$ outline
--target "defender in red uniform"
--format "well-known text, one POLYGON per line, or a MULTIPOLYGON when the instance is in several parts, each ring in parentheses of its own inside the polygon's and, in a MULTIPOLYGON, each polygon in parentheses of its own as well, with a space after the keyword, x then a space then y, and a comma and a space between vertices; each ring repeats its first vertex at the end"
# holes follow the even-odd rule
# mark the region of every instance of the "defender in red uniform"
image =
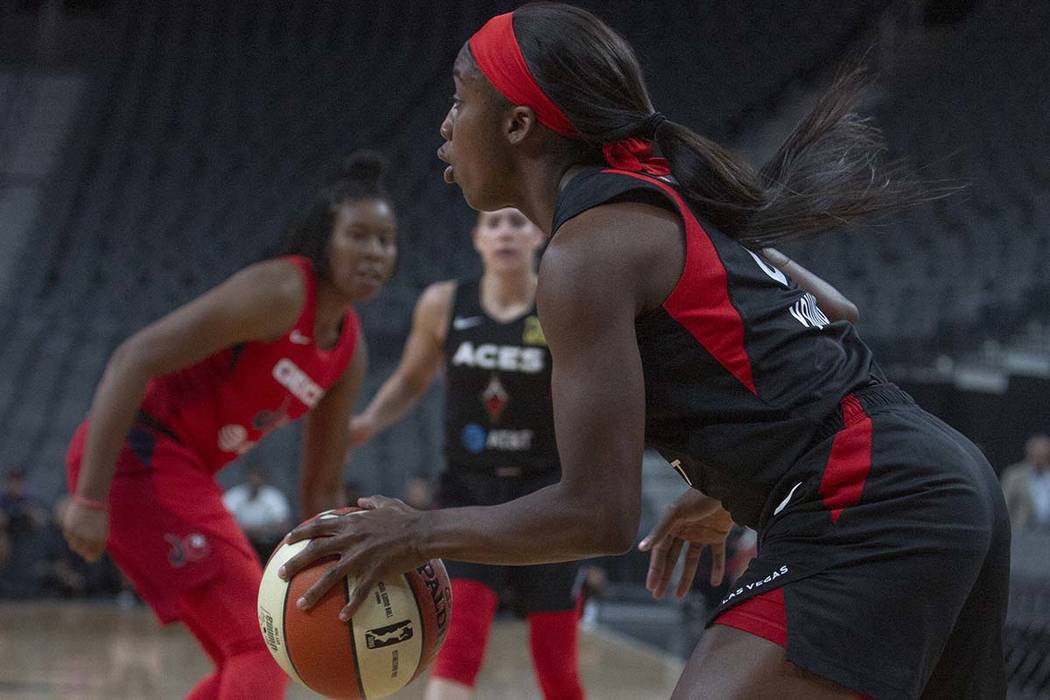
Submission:
MULTIPOLYGON (((361 592, 386 571, 400 571, 436 555, 478 563, 534 564, 622 551, 633 542, 639 516, 642 446, 656 446, 696 492, 680 502, 645 547, 652 548, 650 587, 660 591, 681 551, 724 539, 728 516, 759 531, 758 555, 723 602, 677 685, 675 698, 979 698, 1005 697, 1003 637, 1009 571, 1009 521, 995 474, 973 443, 921 409, 885 377, 850 323, 831 323, 812 295, 752 251, 774 242, 822 232, 870 213, 894 209, 918 190, 877 168, 878 132, 851 112, 859 86, 854 79, 841 79, 760 171, 653 109, 636 59, 625 41, 589 13, 566 5, 537 2, 491 20, 465 46, 456 62, 454 103, 441 128, 446 181, 455 182, 475 209, 515 206, 552 236, 540 266, 536 305, 553 358, 553 402, 562 477, 559 483, 498 506, 418 512, 387 498, 362 499, 373 511, 345 523, 315 523, 293 531, 292 539, 329 535, 328 541, 288 562, 286 576, 317 557, 340 555, 331 575, 303 595, 308 606, 341 571, 365 571, 361 592)), ((352 614, 360 593, 341 614, 352 614)))
POLYGON ((97 388, 89 415, 74 437, 66 460, 72 501, 63 525, 72 549, 91 561, 107 550, 163 622, 183 621, 216 664, 216 672, 199 682, 187 697, 194 699, 282 698, 287 679, 264 646, 255 618, 261 567, 248 542, 224 506, 214 474, 275 429, 306 415, 301 475, 301 505, 304 516, 341 504, 341 470, 348 442, 348 419, 368 361, 353 304, 373 297, 391 274, 396 253, 394 212, 381 181, 383 161, 371 153, 352 155, 344 173, 321 192, 290 233, 286 256, 247 267, 216 288, 136 333, 115 351, 97 388))

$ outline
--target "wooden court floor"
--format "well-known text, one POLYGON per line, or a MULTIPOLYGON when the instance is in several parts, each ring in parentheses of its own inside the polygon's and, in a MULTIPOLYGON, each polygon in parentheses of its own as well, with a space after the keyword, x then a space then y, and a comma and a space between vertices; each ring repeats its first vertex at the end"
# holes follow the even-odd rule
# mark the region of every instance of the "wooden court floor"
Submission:
MULTIPOLYGON (((120 609, 115 606, 39 602, 0 603, 0 697, 4 700, 62 700, 178 699, 210 669, 210 663, 181 625, 161 627, 145 608, 120 609)), ((679 661, 599 630, 582 632, 580 646, 581 671, 588 697, 594 700, 652 700, 669 697, 683 665, 679 661)), ((476 695, 477 700, 523 700, 541 697, 533 677, 527 650, 527 628, 523 622, 499 620, 494 627, 476 695)), ((410 700, 422 699, 423 682, 417 682, 394 697, 410 700)), ((288 700, 318 697, 295 684, 289 686, 288 700)))

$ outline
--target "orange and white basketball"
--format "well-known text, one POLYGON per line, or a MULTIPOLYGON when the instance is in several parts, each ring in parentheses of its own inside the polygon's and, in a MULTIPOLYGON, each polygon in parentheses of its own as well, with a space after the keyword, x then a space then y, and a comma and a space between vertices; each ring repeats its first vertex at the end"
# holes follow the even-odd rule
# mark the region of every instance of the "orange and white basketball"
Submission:
MULTIPOLYGON (((295 602, 323 573, 331 560, 322 560, 296 574, 289 582, 276 575, 281 566, 309 543, 302 541, 290 545, 283 542, 270 557, 265 569, 258 597, 258 613, 262 635, 275 659, 291 678, 323 696, 353 700, 380 698, 392 694, 423 673, 435 657, 447 633, 451 610, 451 585, 441 560, 433 560, 413 571, 381 580, 348 623, 341 622, 337 615, 348 600, 355 577, 349 576, 327 593, 315 606, 305 612, 296 608, 295 602)), ((317 518, 353 517, 357 509, 342 509, 321 513, 317 518)))

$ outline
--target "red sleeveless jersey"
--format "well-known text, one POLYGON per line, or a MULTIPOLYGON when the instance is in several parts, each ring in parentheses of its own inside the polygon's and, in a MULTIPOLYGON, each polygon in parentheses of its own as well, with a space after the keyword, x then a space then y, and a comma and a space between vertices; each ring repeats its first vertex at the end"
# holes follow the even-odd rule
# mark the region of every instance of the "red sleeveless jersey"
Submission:
POLYGON ((330 387, 342 376, 353 354, 358 336, 358 320, 352 309, 345 318, 337 345, 327 350, 317 347, 313 337, 316 306, 316 276, 309 260, 296 256, 285 258, 301 269, 306 285, 306 298, 303 310, 293 327, 278 340, 267 342, 248 342, 225 349, 187 368, 157 377, 150 381, 139 419, 175 439, 198 454, 212 471, 217 471, 253 446, 270 432, 299 418, 316 405, 330 387))

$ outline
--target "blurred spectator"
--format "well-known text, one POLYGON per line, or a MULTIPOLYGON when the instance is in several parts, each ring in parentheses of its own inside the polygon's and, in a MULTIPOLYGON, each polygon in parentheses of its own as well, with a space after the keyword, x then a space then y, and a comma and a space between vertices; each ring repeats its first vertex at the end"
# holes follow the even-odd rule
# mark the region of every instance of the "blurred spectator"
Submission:
POLYGON ((25 473, 20 469, 11 469, 6 473, 0 497, 0 515, 5 525, 5 545, 0 545, 0 549, 6 549, 8 553, 0 558, 0 597, 25 597, 36 594, 39 576, 40 547, 48 519, 48 510, 41 500, 28 493, 25 482, 25 473))
POLYGON ((10 555, 10 540, 7 527, 7 519, 5 514, 0 513, 0 571, 2 571, 10 555))
POLYGON ((45 526, 48 521, 48 509, 43 501, 29 494, 26 489, 24 471, 16 468, 8 471, 5 477, 3 489, 0 493, 0 511, 6 516, 8 532, 13 536, 21 532, 37 531, 45 526))
POLYGON ((277 544, 290 528, 291 511, 288 498, 277 488, 267 483, 268 476, 265 468, 257 464, 248 466, 246 482, 230 489, 224 495, 223 502, 243 530, 262 561, 266 561, 277 544))
POLYGON ((1002 485, 1014 532, 1036 529, 1050 529, 1050 437, 1045 434, 1037 434, 1029 438, 1025 445, 1025 456, 1023 461, 1006 468, 1002 475, 1002 485))
POLYGON ((69 549, 62 532, 63 515, 70 501, 69 496, 64 496, 57 501, 52 511, 52 517, 46 530, 39 540, 39 558, 36 568, 39 594, 66 597, 97 597, 116 598, 125 588, 121 574, 106 554, 98 562, 88 563, 69 549))

